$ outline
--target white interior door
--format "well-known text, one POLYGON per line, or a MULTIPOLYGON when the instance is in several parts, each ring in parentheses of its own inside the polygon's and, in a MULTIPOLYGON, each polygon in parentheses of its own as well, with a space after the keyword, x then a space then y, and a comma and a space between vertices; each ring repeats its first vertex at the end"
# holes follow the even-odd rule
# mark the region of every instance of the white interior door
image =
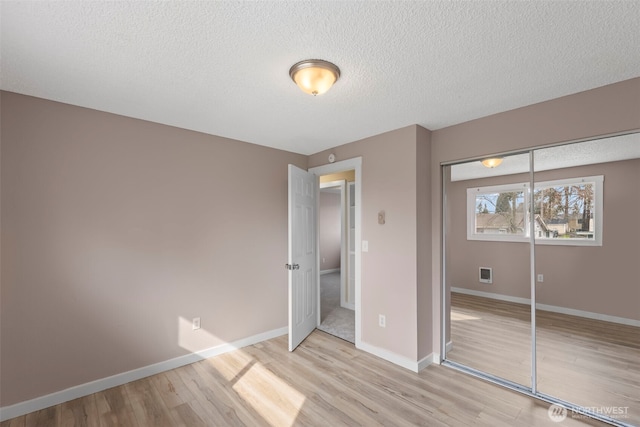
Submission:
POLYGON ((288 204, 289 208, 288 219, 288 259, 289 329, 289 351, 293 351, 318 325, 318 302, 317 261, 317 206, 318 184, 316 175, 289 164, 288 175, 288 204))

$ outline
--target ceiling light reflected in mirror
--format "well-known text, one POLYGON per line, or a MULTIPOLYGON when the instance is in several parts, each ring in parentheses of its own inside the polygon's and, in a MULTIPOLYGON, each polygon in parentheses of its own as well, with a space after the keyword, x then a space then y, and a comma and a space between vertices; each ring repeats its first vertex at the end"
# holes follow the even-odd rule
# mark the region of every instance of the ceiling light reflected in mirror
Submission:
POLYGON ((498 166, 503 163, 503 158, 501 157, 496 157, 492 158, 488 158, 481 161, 482 165, 488 168, 494 168, 498 166))
MULTIPOLYGON (((534 150, 534 172, 556 169, 640 158, 640 133, 626 134, 538 149, 534 150)), ((451 169, 451 181, 458 181, 522 173, 527 173, 529 169, 529 154, 525 152, 520 154, 504 156, 503 160, 509 158, 499 168, 486 166, 479 160, 453 165, 451 169)))

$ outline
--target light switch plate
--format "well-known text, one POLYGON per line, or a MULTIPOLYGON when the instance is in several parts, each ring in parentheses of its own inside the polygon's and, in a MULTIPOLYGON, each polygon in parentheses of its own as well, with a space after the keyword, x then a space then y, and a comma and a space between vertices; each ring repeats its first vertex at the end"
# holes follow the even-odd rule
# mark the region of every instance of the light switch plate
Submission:
POLYGON ((368 241, 364 240, 362 242, 362 252, 368 252, 369 248, 368 243, 368 241))

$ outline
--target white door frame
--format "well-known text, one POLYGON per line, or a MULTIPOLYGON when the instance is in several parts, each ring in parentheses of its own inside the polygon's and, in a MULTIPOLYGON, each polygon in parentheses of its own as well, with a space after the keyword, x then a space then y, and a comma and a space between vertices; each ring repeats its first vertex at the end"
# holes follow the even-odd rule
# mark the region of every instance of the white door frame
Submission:
MULTIPOLYGON (((361 245, 361 216, 362 208, 361 195, 362 173, 362 156, 349 159, 308 169, 309 171, 319 176, 351 170, 355 170, 355 240, 356 244, 355 251, 355 344, 356 348, 361 348, 361 262, 362 258, 361 245)), ((318 294, 318 305, 321 297, 318 294)), ((319 270, 318 272, 318 284, 319 282, 319 270)), ((318 307, 318 317, 320 312, 318 307)))

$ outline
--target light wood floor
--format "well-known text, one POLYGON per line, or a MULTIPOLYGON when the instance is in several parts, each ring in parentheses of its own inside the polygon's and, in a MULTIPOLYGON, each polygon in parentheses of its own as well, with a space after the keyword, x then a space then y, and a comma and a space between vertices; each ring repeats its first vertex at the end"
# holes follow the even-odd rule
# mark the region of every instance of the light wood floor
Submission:
MULTIPOLYGON (((537 366, 537 385, 540 392, 586 407, 629 407, 624 422, 640 425, 640 328, 584 318, 538 310, 536 314, 537 366)), ((448 355, 449 359, 530 387, 531 367, 531 322, 529 306, 456 293, 452 293, 451 326, 452 348, 448 355)))
MULTIPOLYGON (((1 427, 16 426, 313 426, 446 426, 513 426, 558 425, 550 421, 547 414, 549 405, 442 366, 432 365, 417 374, 361 351, 345 341, 316 330, 294 353, 287 352, 287 336, 281 337, 33 413, 2 423, 1 427)), ((595 421, 566 418, 562 426, 603 426, 595 421)))

